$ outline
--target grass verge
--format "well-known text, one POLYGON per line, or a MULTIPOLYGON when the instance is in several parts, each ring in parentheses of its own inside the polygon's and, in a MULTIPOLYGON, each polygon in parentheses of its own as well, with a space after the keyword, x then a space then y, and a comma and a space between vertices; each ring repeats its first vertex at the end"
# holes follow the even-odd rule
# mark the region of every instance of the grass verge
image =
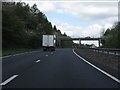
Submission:
POLYGON ((119 71, 120 67, 119 69, 120 63, 119 59, 120 61, 120 56, 111 55, 97 52, 95 52, 91 50, 87 49, 82 49, 79 48, 75 49, 75 52, 90 62, 98 67, 111 74, 114 76, 119 77, 120 73, 120 69, 119 71))
POLYGON ((16 54, 20 53, 33 51, 38 50, 42 49, 41 48, 37 49, 33 49, 25 48, 10 48, 8 49, 2 49, 2 56, 4 56, 16 54))

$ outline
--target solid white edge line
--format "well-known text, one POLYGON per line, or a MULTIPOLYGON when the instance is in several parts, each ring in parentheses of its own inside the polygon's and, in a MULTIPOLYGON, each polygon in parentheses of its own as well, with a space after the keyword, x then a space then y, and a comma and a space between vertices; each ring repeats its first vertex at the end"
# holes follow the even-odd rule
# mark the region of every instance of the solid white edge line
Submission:
POLYGON ((73 53, 77 56, 88 64, 95 68, 96 69, 109 77, 115 81, 119 83, 120 83, 120 80, 106 72, 94 65, 83 58, 77 54, 74 50, 73 48, 73 53))
POLYGON ((1 85, 5 85, 11 81, 19 75, 14 75, 8 79, 0 84, 1 85))
POLYGON ((37 63, 41 61, 39 60, 36 61, 37 63))

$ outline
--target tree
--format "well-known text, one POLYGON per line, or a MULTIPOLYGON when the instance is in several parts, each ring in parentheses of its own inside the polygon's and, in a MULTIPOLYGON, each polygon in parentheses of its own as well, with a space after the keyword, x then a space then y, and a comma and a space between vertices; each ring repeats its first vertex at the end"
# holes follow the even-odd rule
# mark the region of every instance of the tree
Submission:
MULTIPOLYGON (((42 39, 42 35, 45 34, 55 34, 57 38, 62 36, 66 37, 68 36, 64 33, 63 35, 59 29, 57 31, 57 26, 56 28, 55 24, 53 28, 51 22, 49 22, 47 18, 44 13, 43 13, 38 9, 36 4, 34 4, 31 8, 28 4, 21 2, 3 2, 2 5, 2 34, 3 48, 12 48, 17 47, 15 48, 23 47, 35 48, 39 48, 41 45, 42 39)), ((63 42, 67 45, 73 42, 71 41, 67 42, 63 42)), ((59 38, 56 39, 59 41, 59 38)))
POLYGON ((35 4, 31 7, 30 12, 34 15, 36 15, 40 12, 39 9, 38 9, 36 4, 35 4))
POLYGON ((64 32, 63 36, 66 36, 67 37, 66 33, 64 32))
POLYGON ((109 27, 103 35, 106 36, 110 33, 110 30, 109 27))
POLYGON ((119 28, 120 30, 120 23, 118 22, 119 23, 115 23, 115 25, 111 28, 113 29, 107 29, 106 32, 105 32, 103 37, 105 38, 104 42, 102 42, 103 46, 103 47, 110 48, 120 48, 120 41, 119 43, 120 38, 119 40, 120 33, 119 28))
POLYGON ((56 31, 57 31, 56 25, 54 25, 53 30, 56 31))

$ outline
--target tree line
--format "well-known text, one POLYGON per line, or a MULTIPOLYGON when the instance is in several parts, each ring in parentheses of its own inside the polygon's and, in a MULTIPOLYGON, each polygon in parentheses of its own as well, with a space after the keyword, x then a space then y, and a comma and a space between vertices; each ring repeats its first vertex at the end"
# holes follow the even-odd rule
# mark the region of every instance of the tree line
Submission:
MULTIPOLYGON (((61 46, 68 47, 74 45, 72 41, 62 41, 62 43, 60 43, 60 41, 59 37, 66 37, 71 38, 64 33, 63 35, 61 32, 55 25, 53 27, 52 24, 49 20, 48 22, 48 20, 44 13, 43 13, 38 9, 36 4, 35 4, 31 7, 27 4, 23 2, 2 2, 2 45, 3 49, 6 48, 38 48, 42 46, 42 35, 45 34, 55 34, 57 38, 56 41, 56 46, 61 47, 61 46)), ((117 22, 110 30, 109 28, 103 33, 102 38, 103 36, 104 40, 102 40, 102 47, 107 48, 120 48, 120 22, 117 22)))
POLYGON ((116 22, 118 23, 115 23, 111 29, 108 28, 104 33, 102 37, 103 37, 104 40, 102 40, 102 44, 103 46, 101 47, 108 48, 120 48, 120 22, 116 22))
MULTIPOLYGON (((23 2, 3 2, 2 5, 2 45, 3 49, 6 48, 22 48, 20 47, 29 48, 38 48, 42 46, 42 35, 45 34, 55 34, 56 36, 57 37, 62 36, 69 37, 64 33, 63 35, 61 32, 54 24, 53 28, 52 25, 50 21, 48 21, 48 20, 44 13, 43 13, 38 9, 36 4, 35 4, 31 7, 27 4, 23 2)), ((69 41, 69 43, 67 42, 63 42, 66 44, 68 43, 69 46, 70 42, 72 45, 72 41, 69 41)), ((57 46, 58 45, 60 43, 56 43, 57 46)), ((59 41, 58 39, 57 41, 59 41)))

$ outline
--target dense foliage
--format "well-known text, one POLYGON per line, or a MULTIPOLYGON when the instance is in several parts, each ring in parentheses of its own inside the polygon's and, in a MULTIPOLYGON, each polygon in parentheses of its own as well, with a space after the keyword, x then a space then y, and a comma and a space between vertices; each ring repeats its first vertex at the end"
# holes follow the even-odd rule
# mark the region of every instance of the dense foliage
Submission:
POLYGON ((120 48, 120 22, 119 22, 115 23, 115 25, 110 29, 108 28, 105 32, 103 36, 104 40, 102 41, 103 47, 108 48, 120 48))
MULTIPOLYGON (((21 2, 16 2, 18 3, 12 2, 3 2, 2 5, 2 43, 3 49, 6 48, 17 48, 21 47, 28 48, 38 48, 42 46, 42 35, 45 34, 54 34, 58 37, 61 36, 65 36, 67 34, 61 34, 61 32, 59 29, 58 31, 55 25, 53 28, 51 22, 49 22, 46 16, 38 9, 36 4, 34 4, 31 8, 28 4, 21 2)), ((56 45, 60 43, 56 42, 58 43, 56 45)), ((56 40, 58 41, 60 40, 56 40)))

